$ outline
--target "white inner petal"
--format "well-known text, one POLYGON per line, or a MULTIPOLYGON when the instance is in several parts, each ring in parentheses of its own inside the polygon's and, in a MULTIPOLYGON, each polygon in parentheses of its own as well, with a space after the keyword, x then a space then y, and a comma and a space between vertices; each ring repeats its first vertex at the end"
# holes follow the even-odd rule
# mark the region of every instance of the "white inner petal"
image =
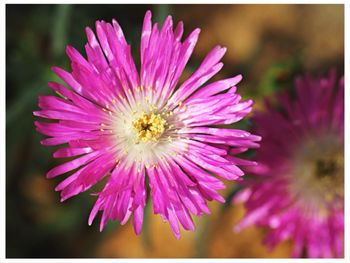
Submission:
MULTIPOLYGON (((184 140, 178 136, 176 131, 184 126, 177 118, 172 111, 170 111, 165 107, 161 107, 153 103, 152 92, 141 91, 139 94, 135 94, 133 101, 127 101, 124 98, 125 107, 118 100, 113 112, 113 118, 114 126, 112 130, 115 136, 115 140, 119 155, 126 159, 129 164, 135 164, 149 166, 155 165, 161 161, 162 156, 179 154, 180 148, 176 142, 184 140), (148 123, 150 116, 154 119, 150 124, 154 124, 158 131, 147 132, 147 135, 143 134, 140 135, 140 129, 145 128, 148 123), (155 138, 145 138, 142 136, 149 136, 153 134, 155 138), (161 129, 163 124, 164 130, 161 129)), ((160 105, 164 104, 159 102, 160 105)))

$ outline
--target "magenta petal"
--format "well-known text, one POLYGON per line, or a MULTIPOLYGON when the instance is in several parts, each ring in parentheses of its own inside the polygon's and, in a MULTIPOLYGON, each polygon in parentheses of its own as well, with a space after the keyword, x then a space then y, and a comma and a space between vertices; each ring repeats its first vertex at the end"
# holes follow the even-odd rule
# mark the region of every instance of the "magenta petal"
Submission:
POLYGON ((141 61, 144 61, 145 57, 145 50, 148 46, 149 42, 149 40, 152 28, 151 17, 152 16, 150 11, 148 10, 145 15, 142 29, 141 42, 140 46, 141 50, 140 49, 141 57, 141 61))
POLYGON ((75 159, 71 161, 67 162, 52 169, 47 173, 47 177, 50 178, 56 177, 58 175, 65 173, 81 166, 92 160, 97 157, 100 153, 99 151, 95 151, 95 152, 90 153, 81 157, 75 159))
POLYGON ((183 43, 180 53, 178 62, 177 63, 176 72, 175 70, 174 75, 170 84, 171 90, 173 90, 178 82, 179 79, 189 59, 193 52, 195 46, 199 37, 200 29, 199 30, 198 28, 193 31, 192 32, 183 43))
POLYGON ((144 207, 139 206, 134 212, 134 217, 133 224, 135 232, 138 236, 141 233, 143 220, 144 211, 144 207))
POLYGON ((221 80, 212 83, 202 88, 193 94, 189 99, 189 100, 211 96, 235 86, 236 85, 242 80, 242 75, 236 75, 238 76, 229 79, 221 80))
POLYGON ((177 239, 180 239, 180 230, 177 218, 174 211, 170 208, 168 210, 169 218, 169 222, 172 230, 174 234, 177 239))
POLYGON ((92 152, 92 148, 88 147, 84 148, 63 148, 59 149, 55 152, 54 152, 53 156, 56 158, 62 158, 71 157, 83 154, 86 154, 92 152))
POLYGON ((176 41, 180 41, 182 37, 184 29, 184 26, 182 21, 180 21, 177 25, 175 30, 174 32, 174 36, 176 41))
POLYGON ((75 80, 71 74, 62 69, 58 67, 52 67, 52 71, 58 76, 71 87, 79 94, 82 94, 82 88, 80 84, 75 80))

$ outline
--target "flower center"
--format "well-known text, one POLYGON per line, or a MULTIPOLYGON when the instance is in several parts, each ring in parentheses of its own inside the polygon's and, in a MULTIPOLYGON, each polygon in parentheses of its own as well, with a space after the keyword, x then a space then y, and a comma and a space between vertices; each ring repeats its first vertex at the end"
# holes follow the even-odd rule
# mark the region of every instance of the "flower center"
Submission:
POLYGON ((150 113, 146 114, 145 112, 142 112, 140 116, 133 122, 132 123, 132 127, 136 134, 136 138, 135 142, 136 144, 140 142, 140 141, 147 142, 151 141, 156 142, 164 132, 165 128, 166 121, 162 118, 160 114, 150 113))
POLYGON ((331 136, 324 136, 320 138, 314 138, 305 142, 302 147, 297 150, 293 164, 293 171, 290 179, 292 183, 291 186, 296 196, 302 197, 303 203, 308 206, 315 206, 321 208, 326 208, 328 204, 341 201, 343 197, 344 177, 344 160, 343 141, 339 137, 331 136))
POLYGON ((320 179, 330 177, 335 177, 338 172, 343 168, 342 164, 340 162, 339 158, 336 158, 336 156, 333 156, 329 158, 321 158, 315 161, 315 172, 316 176, 320 179))

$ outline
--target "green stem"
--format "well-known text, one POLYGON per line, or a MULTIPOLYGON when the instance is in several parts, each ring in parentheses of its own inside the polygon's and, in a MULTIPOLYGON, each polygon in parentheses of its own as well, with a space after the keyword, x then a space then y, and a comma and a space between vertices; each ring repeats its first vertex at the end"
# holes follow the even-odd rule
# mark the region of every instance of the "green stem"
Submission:
POLYGON ((54 58, 57 58, 61 56, 64 51, 67 41, 67 31, 70 18, 71 8, 72 10, 72 5, 66 4, 68 5, 61 4, 57 6, 56 12, 54 16, 55 17, 53 30, 52 31, 52 51, 54 58))

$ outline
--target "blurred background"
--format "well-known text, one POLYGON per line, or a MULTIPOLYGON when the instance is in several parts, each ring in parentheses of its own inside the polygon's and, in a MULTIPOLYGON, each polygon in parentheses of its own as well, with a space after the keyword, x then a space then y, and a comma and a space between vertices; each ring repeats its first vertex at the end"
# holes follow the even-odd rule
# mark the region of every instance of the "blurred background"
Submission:
MULTIPOLYGON (((194 219, 198 230, 194 232, 183 232, 179 241, 172 234, 169 225, 153 214, 152 207, 147 206, 143 230, 140 236, 135 236, 131 223, 121 227, 118 222, 110 222, 101 234, 98 229, 98 219, 90 228, 86 222, 95 198, 87 192, 61 203, 54 187, 63 177, 49 180, 44 176, 48 170, 63 161, 52 159, 54 147, 42 147, 39 142, 43 137, 35 132, 32 111, 37 110, 37 95, 42 94, 53 94, 46 82, 59 79, 49 70, 51 66, 56 65, 70 70, 70 64, 65 52, 65 45, 71 44, 84 54, 85 35, 84 29, 87 25, 93 28, 96 20, 111 21, 114 17, 121 25, 138 64, 139 41, 144 13, 149 9, 153 12, 153 21, 162 22, 168 14, 172 14, 174 21, 184 21, 186 35, 198 26, 202 30, 196 48, 182 79, 189 76, 209 51, 217 44, 228 47, 223 61, 225 66, 215 79, 230 77, 242 73, 245 79, 237 86, 241 95, 255 99, 255 110, 263 108, 263 99, 280 90, 292 87, 294 76, 307 72, 316 75, 324 74, 333 66, 341 76, 344 72, 344 5, 104 5, 7 5, 6 10, 6 258, 35 257, 181 257, 289 257, 291 244, 288 240, 269 252, 261 243, 266 230, 250 227, 238 234, 233 232, 233 227, 244 215, 244 207, 231 205, 229 199, 237 189, 234 183, 227 181, 227 189, 221 193, 229 200, 224 204, 210 203, 212 215, 194 219)), ((246 120, 239 123, 237 127, 249 129, 250 123, 246 120)))

